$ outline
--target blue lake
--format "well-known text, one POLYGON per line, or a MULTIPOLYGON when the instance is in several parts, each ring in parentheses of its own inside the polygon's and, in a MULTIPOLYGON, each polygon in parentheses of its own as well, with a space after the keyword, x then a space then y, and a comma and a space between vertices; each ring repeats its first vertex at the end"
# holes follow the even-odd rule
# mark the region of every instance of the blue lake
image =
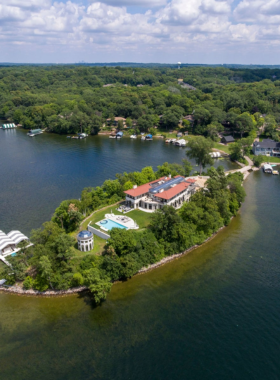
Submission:
MULTIPOLYGON (((110 139, 106 136, 91 136, 82 140, 72 140, 62 136, 44 133, 34 137, 29 137, 26 130, 18 129, 14 130, 0 130, 0 229, 7 232, 13 229, 17 229, 28 235, 32 228, 39 228, 43 222, 50 219, 55 209, 63 199, 79 198, 83 188, 100 185, 107 179, 114 179, 117 173, 136 171, 150 165, 155 168, 166 161, 180 163, 185 156, 186 148, 180 148, 173 145, 167 145, 161 138, 150 141, 133 140, 129 138, 115 139, 110 139)), ((226 160, 217 160, 215 165, 222 165, 226 168, 235 168, 236 165, 226 160)))

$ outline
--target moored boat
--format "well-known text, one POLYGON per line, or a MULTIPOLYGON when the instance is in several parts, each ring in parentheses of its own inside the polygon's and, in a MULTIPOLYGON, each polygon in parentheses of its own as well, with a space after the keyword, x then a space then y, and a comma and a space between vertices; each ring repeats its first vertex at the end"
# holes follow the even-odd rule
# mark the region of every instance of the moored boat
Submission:
POLYGON ((137 139, 137 135, 134 134, 129 137, 132 139, 137 139))
POLYGON ((40 129, 34 129, 32 130, 28 130, 30 131, 26 134, 30 137, 33 137, 39 134, 41 134, 44 132, 40 129))
POLYGON ((176 146, 186 146, 186 141, 183 139, 179 139, 181 140, 177 140, 175 143, 176 146))
POLYGON ((153 136, 150 134, 148 134, 145 138, 145 140, 149 141, 153 140, 153 136))
POLYGON ((117 132, 116 137, 118 139, 119 139, 123 137, 123 133, 124 132, 121 131, 117 132))
POLYGON ((78 135, 79 139, 82 139, 88 137, 88 134, 84 133, 79 133, 78 135))

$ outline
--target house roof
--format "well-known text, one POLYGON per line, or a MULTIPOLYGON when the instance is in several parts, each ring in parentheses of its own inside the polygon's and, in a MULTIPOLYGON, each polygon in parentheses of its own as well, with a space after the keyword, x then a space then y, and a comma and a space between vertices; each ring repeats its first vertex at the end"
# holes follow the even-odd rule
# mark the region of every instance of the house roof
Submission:
POLYGON ((168 200, 172 198, 178 194, 183 191, 191 185, 189 182, 182 182, 176 185, 177 186, 172 187, 169 189, 160 193, 155 194, 156 197, 163 199, 168 200))
POLYGON ((16 245, 22 241, 24 240, 28 240, 28 238, 19 231, 12 231, 7 234, 0 230, 0 250, 1 250, 10 245, 16 245))
MULTIPOLYGON (((168 200, 172 198, 196 182, 196 179, 193 179, 189 178, 175 185, 175 186, 162 191, 152 195, 156 196, 155 197, 168 200)), ((164 180, 166 182, 170 181, 172 178, 167 177, 163 177, 159 179, 140 186, 134 189, 128 190, 123 193, 125 193, 134 197, 136 197, 148 193, 150 189, 151 191, 152 186, 151 185, 164 180)), ((179 175, 178 175, 173 178, 173 179, 183 177, 179 175)))
POLYGON ((152 181, 146 184, 138 186, 137 188, 134 188, 123 192, 126 194, 133 196, 133 197, 140 196, 140 195, 148 193, 151 187, 151 183, 152 184, 156 183, 162 180, 168 181, 172 178, 167 177, 163 177, 154 181, 152 181))
POLYGON ((272 149, 274 148, 278 148, 280 147, 280 143, 270 139, 265 139, 261 142, 255 141, 253 145, 256 147, 264 148, 268 148, 272 149))
POLYGON ((227 142, 233 142, 236 140, 232 137, 234 136, 228 135, 230 136, 224 136, 223 139, 224 140, 227 142))

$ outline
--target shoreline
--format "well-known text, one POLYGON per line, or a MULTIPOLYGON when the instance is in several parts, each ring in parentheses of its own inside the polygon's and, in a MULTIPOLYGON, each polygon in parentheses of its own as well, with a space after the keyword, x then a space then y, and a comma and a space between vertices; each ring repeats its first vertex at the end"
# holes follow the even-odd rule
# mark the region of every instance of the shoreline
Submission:
MULTIPOLYGON (((42 297, 58 297, 76 294, 89 290, 86 286, 83 286, 72 288, 65 290, 48 290, 44 292, 41 292, 33 289, 25 290, 16 284, 12 286, 0 286, 0 293, 8 293, 17 295, 21 296, 42 297)), ((217 236, 223 229, 228 227, 224 225, 214 233, 201 244, 199 245, 195 245, 180 253, 175 254, 171 256, 164 257, 163 259, 158 262, 142 268, 131 277, 143 274, 155 269, 183 256, 200 247, 206 244, 217 236)), ((247 178, 252 171, 247 171, 243 174, 244 176, 243 183, 247 178)), ((113 284, 122 282, 118 280, 113 282, 113 284)), ((83 221, 83 222, 88 219, 91 215, 83 221)), ((97 212, 96 210, 93 214, 97 212)), ((232 216, 231 220, 234 218, 232 216)), ((115 203, 118 204, 119 202, 115 203)))
MULTIPOLYGON (((0 293, 8 293, 20 296, 43 297, 58 297, 76 294, 89 290, 86 286, 82 286, 68 289, 66 290, 48 290, 44 292, 37 291, 32 289, 26 290, 17 285, 13 285, 8 287, 0 286, 0 293)), ((214 233, 201 244, 199 245, 195 245, 180 253, 165 257, 158 262, 142 268, 136 273, 133 276, 141 275, 160 267, 172 261, 190 253, 192 251, 206 244, 217 236, 221 231, 228 226, 222 226, 219 230, 214 233)), ((119 280, 113 281, 113 285, 122 281, 119 280)))

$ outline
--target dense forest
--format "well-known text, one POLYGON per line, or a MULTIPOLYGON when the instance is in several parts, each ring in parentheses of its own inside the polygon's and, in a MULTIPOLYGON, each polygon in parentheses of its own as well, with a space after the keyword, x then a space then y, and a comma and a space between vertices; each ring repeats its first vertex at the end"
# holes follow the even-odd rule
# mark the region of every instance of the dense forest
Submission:
POLYGON ((232 133, 245 137, 262 126, 266 127, 266 135, 278 139, 277 125, 280 121, 280 69, 255 69, 197 66, 182 67, 180 70, 168 67, 143 68, 131 67, 47 66, 46 67, 16 66, 0 68, 0 118, 23 125, 25 129, 43 128, 56 133, 76 133, 83 129, 86 133, 96 134, 106 124, 106 120, 119 116, 130 119, 126 125, 135 127, 140 131, 147 131, 155 126, 164 130, 177 128, 180 121, 182 126, 190 132, 216 138, 218 133, 225 129, 232 133), (192 114, 193 120, 183 118, 192 114), (192 85, 192 89, 184 84, 192 85), (179 78, 184 82, 178 82, 179 78))

